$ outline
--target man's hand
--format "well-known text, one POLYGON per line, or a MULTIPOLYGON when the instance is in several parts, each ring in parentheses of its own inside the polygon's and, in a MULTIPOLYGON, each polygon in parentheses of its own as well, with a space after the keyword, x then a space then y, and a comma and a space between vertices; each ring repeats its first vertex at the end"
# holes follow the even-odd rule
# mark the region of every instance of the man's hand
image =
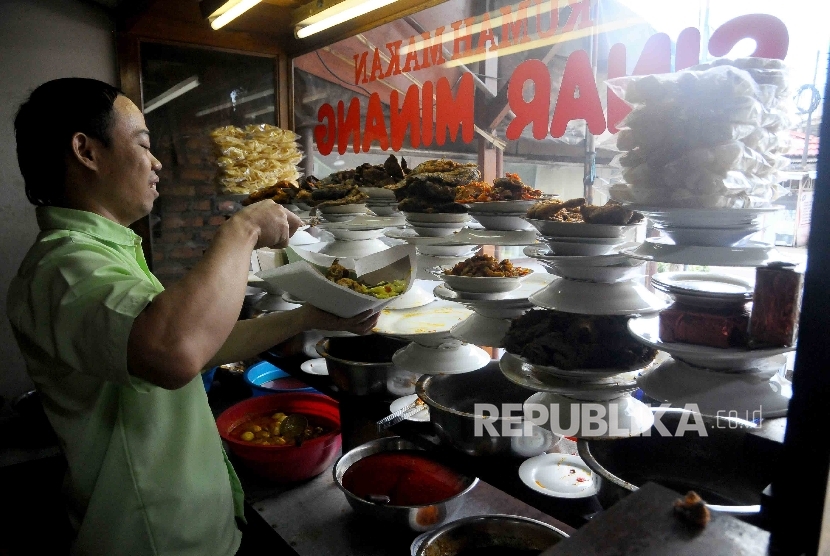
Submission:
POLYGON ((265 247, 282 248, 287 247, 289 239, 302 224, 301 220, 294 214, 272 200, 267 199, 245 207, 234 215, 231 219, 240 219, 258 231, 258 239, 254 249, 265 247))
POLYGON ((307 303, 297 310, 301 314, 305 324, 304 329, 315 329, 333 331, 344 331, 356 334, 363 335, 370 333, 377 323, 380 313, 369 310, 350 318, 343 318, 316 308, 307 303))

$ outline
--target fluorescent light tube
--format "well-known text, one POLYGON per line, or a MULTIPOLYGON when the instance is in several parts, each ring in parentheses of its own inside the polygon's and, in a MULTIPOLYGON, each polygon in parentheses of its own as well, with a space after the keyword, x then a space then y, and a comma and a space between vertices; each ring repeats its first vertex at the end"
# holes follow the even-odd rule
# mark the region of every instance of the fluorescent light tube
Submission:
POLYGON ((211 27, 215 30, 219 29, 251 8, 259 3, 262 0, 230 0, 213 13, 221 13, 217 17, 211 18, 210 23, 211 27))
MULTIPOLYGON (((251 94, 243 97, 237 98, 235 104, 238 105, 252 101, 261 98, 274 95, 274 89, 268 89, 263 91, 251 94)), ((225 109, 234 107, 234 103, 230 102, 226 102, 215 106, 198 111, 194 116, 199 117, 206 115, 225 109)))
POLYGON ((195 75, 177 84, 161 94, 145 103, 143 113, 146 114, 199 86, 198 76, 195 75))
POLYGON ((295 28, 296 37, 301 39, 322 31, 393 3, 398 0, 345 0, 337 4, 303 20, 298 23, 295 28))

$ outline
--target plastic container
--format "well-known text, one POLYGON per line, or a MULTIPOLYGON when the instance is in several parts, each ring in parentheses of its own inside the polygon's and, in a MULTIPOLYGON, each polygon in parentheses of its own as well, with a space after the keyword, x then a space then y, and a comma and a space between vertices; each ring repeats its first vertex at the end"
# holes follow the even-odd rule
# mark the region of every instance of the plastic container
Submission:
POLYGON ((245 382, 251 389, 253 397, 269 395, 277 393, 317 392, 313 387, 306 385, 300 380, 293 377, 281 369, 265 361, 262 361, 251 366, 242 374, 245 382), (283 384, 271 382, 278 381, 283 382, 283 384))
POLYGON ((220 436, 228 445, 231 452, 248 469, 263 478, 280 483, 291 483, 315 477, 331 467, 340 452, 342 443, 338 402, 321 393, 284 393, 253 397, 233 405, 220 415, 216 421, 220 436), (317 438, 305 441, 301 445, 267 446, 252 444, 236 439, 233 430, 253 417, 279 411, 287 414, 298 413, 305 415, 312 425, 320 426, 329 432, 317 438))
POLYGON ((214 367, 206 371, 200 375, 203 381, 204 387, 206 392, 209 392, 213 382, 214 376, 218 367, 214 367))

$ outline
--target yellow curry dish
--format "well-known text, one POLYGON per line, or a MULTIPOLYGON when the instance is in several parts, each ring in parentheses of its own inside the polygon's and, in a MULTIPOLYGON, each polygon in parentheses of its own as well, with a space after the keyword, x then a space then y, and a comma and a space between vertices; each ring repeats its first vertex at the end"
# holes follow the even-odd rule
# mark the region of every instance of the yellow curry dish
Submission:
POLYGON ((346 268, 339 264, 339 260, 335 259, 332 264, 326 272, 327 279, 361 294, 373 296, 378 299, 386 299, 398 296, 405 291, 407 284, 406 280, 395 280, 391 282, 384 281, 374 285, 369 285, 359 281, 351 276, 351 272, 346 268))

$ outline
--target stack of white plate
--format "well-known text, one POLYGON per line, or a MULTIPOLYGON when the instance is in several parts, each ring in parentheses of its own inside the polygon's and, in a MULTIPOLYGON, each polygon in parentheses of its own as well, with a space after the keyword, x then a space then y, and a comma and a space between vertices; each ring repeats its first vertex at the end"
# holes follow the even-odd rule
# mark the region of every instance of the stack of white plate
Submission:
POLYGON ((462 229, 467 222, 471 220, 470 216, 465 213, 424 213, 406 212, 404 214, 407 221, 420 236, 427 237, 444 237, 449 236, 462 229))
POLYGON ((632 240, 638 225, 617 225, 591 224, 580 222, 564 222, 544 220, 528 219, 529 223, 540 232, 540 240, 549 246, 552 255, 579 256, 593 256, 604 255, 616 250, 623 244, 632 240))
POLYGON ((327 222, 342 222, 350 220, 361 214, 366 214, 368 210, 365 203, 354 203, 356 204, 334 205, 326 205, 317 207, 317 211, 327 222))
POLYGON ((366 202, 367 207, 378 216, 386 216, 399 215, 400 213, 397 208, 398 201, 396 199, 393 191, 387 189, 376 187, 361 187, 358 189, 369 197, 366 202))
POLYGON ((526 211, 538 201, 532 200, 527 201, 521 200, 515 201, 500 201, 467 203, 469 214, 487 230, 505 231, 524 230, 532 230, 533 226, 525 219, 526 211))

